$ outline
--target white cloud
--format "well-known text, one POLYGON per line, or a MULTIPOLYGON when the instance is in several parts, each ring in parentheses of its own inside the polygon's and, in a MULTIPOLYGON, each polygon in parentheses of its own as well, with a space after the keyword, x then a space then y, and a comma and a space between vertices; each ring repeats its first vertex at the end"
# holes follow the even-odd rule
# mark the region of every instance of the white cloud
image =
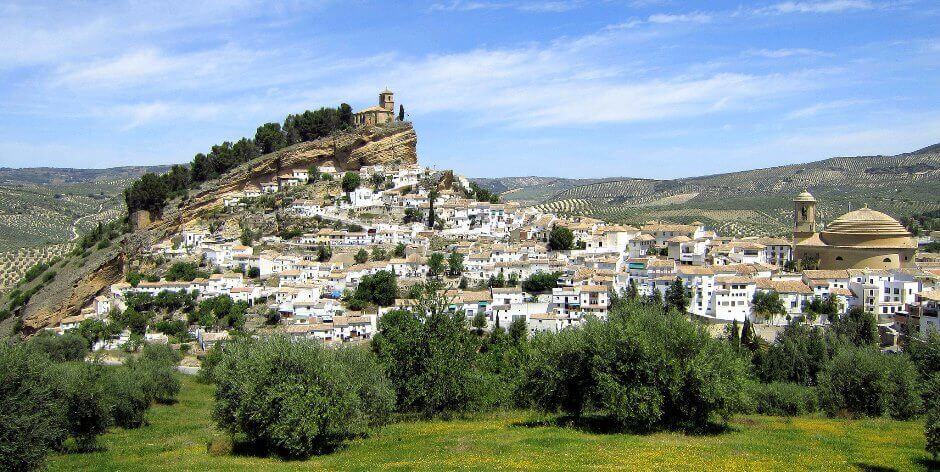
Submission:
POLYGON ((760 11, 772 13, 833 13, 854 10, 865 10, 873 8, 873 4, 867 0, 827 0, 823 1, 788 1, 775 4, 760 10, 760 11))
POLYGON ((506 1, 502 2, 488 1, 460 0, 451 0, 453 1, 431 4, 430 11, 443 11, 447 12, 456 11, 465 11, 490 10, 511 9, 525 12, 546 13, 557 13, 569 11, 579 8, 583 2, 579 0, 530 1, 528 2, 506 1))
POLYGON ((126 131, 157 121, 175 120, 196 121, 202 121, 219 117, 223 110, 222 106, 215 104, 199 104, 175 102, 151 102, 128 105, 119 105, 96 111, 97 115, 119 118, 115 120, 121 125, 121 130, 126 131))
POLYGON ((806 48, 784 48, 782 49, 766 49, 750 50, 745 52, 746 55, 763 57, 768 58, 782 58, 798 56, 827 56, 831 54, 822 51, 806 48))
POLYGON ((786 119, 792 120, 795 119, 800 119, 815 116, 823 112, 842 109, 862 104, 869 103, 869 101, 863 100, 836 100, 827 102, 819 103, 792 111, 786 115, 786 119))
POLYGON ((690 23, 707 23, 712 20, 712 16, 708 14, 697 12, 693 13, 683 14, 656 14, 649 16, 648 21, 655 24, 690 23))

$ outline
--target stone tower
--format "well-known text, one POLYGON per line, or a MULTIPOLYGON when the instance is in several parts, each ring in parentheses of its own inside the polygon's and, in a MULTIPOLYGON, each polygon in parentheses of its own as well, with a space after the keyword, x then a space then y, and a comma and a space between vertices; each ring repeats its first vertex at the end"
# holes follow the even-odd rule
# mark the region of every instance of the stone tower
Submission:
POLYGON ((386 88, 384 91, 380 92, 379 99, 379 106, 384 109, 394 112, 394 95, 391 91, 386 88))
POLYGON ((794 198, 794 222, 793 235, 795 243, 810 237, 817 232, 817 228, 815 214, 817 200, 807 191, 805 191, 794 198))

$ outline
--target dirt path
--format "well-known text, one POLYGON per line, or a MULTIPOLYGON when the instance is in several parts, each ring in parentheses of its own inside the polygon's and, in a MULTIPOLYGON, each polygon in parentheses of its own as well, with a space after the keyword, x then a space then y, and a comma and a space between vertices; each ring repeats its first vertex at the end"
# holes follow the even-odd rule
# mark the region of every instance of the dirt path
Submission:
POLYGON ((82 216, 78 218, 73 222, 72 228, 72 237, 69 241, 74 241, 79 238, 78 227, 79 223, 84 219, 90 217, 100 214, 103 210, 105 204, 101 203, 98 208, 97 212, 82 216))

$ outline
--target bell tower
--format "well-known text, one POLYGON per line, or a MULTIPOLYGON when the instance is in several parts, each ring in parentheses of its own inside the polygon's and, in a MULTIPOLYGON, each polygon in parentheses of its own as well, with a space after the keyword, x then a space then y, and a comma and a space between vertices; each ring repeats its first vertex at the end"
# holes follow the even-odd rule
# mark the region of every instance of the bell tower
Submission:
POLYGON ((816 217, 815 213, 817 200, 807 191, 805 191, 794 198, 794 222, 793 235, 795 243, 811 236, 817 232, 816 217))
POLYGON ((379 106, 384 109, 394 112, 394 93, 387 88, 383 91, 379 93, 379 106))

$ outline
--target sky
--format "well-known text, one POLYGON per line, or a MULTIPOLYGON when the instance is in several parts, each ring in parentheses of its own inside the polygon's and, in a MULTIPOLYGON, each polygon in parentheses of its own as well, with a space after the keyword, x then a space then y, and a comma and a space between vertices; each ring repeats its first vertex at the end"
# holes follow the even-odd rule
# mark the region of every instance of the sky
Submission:
POLYGON ((940 141, 940 2, 932 0, 611 1, 568 0, 294 1, 233 0, 136 2, 13 1, 0 4, 0 167, 104 167, 187 162, 216 143, 253 135, 257 126, 301 111, 347 102, 357 109, 377 104, 379 90, 390 87, 418 132, 419 163, 474 177, 519 176, 677 178, 817 160, 833 156, 891 154, 911 151, 940 141))

